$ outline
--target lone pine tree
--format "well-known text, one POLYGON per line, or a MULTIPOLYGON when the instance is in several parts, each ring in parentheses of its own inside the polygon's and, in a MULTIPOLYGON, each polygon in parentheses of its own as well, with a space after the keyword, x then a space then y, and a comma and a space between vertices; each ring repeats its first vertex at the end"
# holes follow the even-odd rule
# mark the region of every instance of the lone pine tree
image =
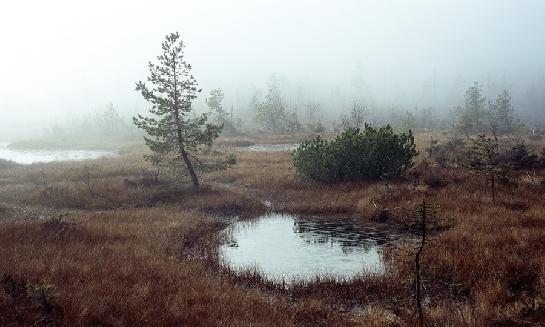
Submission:
POLYGON ((192 102, 200 91, 196 80, 191 73, 191 66, 184 60, 183 43, 178 33, 168 34, 162 45, 162 54, 157 57, 158 63, 149 63, 150 74, 147 79, 151 86, 147 85, 143 82, 136 82, 136 89, 152 106, 149 111, 151 115, 134 117, 134 123, 146 132, 145 142, 155 154, 147 158, 154 164, 159 164, 172 158, 184 166, 194 186, 198 187, 199 183, 195 168, 199 161, 196 156, 197 146, 202 145, 211 145, 213 140, 218 137, 222 127, 207 123, 206 113, 190 119, 189 115, 192 109, 192 102))

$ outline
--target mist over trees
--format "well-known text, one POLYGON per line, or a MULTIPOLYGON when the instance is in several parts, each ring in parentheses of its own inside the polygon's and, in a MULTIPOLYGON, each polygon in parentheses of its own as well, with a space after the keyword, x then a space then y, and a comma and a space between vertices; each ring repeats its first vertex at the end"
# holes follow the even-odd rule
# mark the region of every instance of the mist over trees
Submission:
POLYGON ((254 99, 255 113, 255 120, 261 127, 274 133, 286 132, 289 131, 290 125, 289 121, 290 115, 287 101, 280 88, 280 83, 275 74, 273 74, 269 80, 268 85, 268 91, 263 99, 254 99))
MULTIPOLYGON (((518 129, 523 123, 529 131, 540 133, 545 123, 545 79, 544 48, 540 32, 545 28, 541 13, 545 5, 535 1, 508 1, 492 6, 489 2, 448 1, 438 5, 432 2, 394 0, 386 2, 347 1, 342 4, 304 1, 289 5, 291 10, 281 9, 284 5, 270 3, 253 6, 249 1, 235 1, 219 5, 206 1, 180 3, 160 0, 171 9, 157 18, 148 16, 150 8, 134 3, 132 15, 125 15, 125 6, 109 4, 109 11, 98 5, 89 7, 84 18, 66 22, 79 15, 61 14, 70 9, 53 2, 31 13, 33 21, 41 22, 42 30, 30 30, 28 24, 8 17, 0 22, 6 31, 16 30, 35 33, 42 50, 41 60, 32 60, 33 47, 16 35, 6 34, 1 71, 4 77, 0 89, 0 110, 5 118, 0 123, 0 139, 7 141, 25 138, 50 137, 98 129, 82 127, 95 119, 87 114, 111 101, 124 124, 136 113, 147 112, 147 102, 125 91, 144 73, 140 63, 154 55, 152 47, 172 24, 177 24, 191 46, 187 54, 203 88, 191 104, 196 113, 210 112, 215 124, 224 124, 223 135, 242 133, 247 129, 276 133, 297 133, 303 130, 322 132, 343 129, 343 118, 351 116, 354 104, 366 106, 366 123, 377 126, 387 124, 404 129, 450 128, 462 135, 490 127, 490 110, 495 110, 497 96, 505 90, 509 91, 511 107, 515 109, 517 125, 498 129, 518 129), (21 82, 29 80, 40 85, 39 95, 26 97, 21 82), (197 17, 203 12, 212 14, 222 33, 197 17), (476 98, 467 104, 464 97, 469 88, 475 89, 475 81, 483 103, 476 98), (215 89, 221 89, 221 107, 208 107, 215 89), (19 60, 24 60, 26 65, 12 65, 19 60), (66 119, 67 113, 79 119, 66 119), (56 83, 47 83, 54 75, 56 83), (99 27, 90 22, 102 21, 99 27), (519 23, 506 25, 506 21, 519 23)), ((15 2, 9 5, 17 12, 25 12, 24 6, 15 2)), ((125 130, 123 126, 112 132, 125 130)))
POLYGON ((225 134, 235 134, 236 132, 235 122, 233 116, 233 112, 228 113, 225 109, 223 105, 223 101, 224 95, 221 89, 217 88, 210 91, 210 95, 206 100, 206 104, 208 105, 210 118, 214 121, 217 126, 222 126, 222 132, 225 134))
POLYGON ((412 125, 410 113, 419 121, 415 108, 432 108, 440 119, 458 105, 463 106, 463 94, 476 80, 482 87, 482 95, 492 102, 503 89, 509 89, 521 122, 535 129, 543 124, 545 107, 545 69, 542 33, 545 27, 542 17, 545 7, 542 2, 529 0, 492 2, 463 0, 438 3, 430 1, 345 1, 341 4, 332 2, 268 2, 258 5, 246 0, 239 0, 220 4, 209 1, 183 1, 159 0, 159 6, 170 9, 155 16, 145 4, 131 4, 131 14, 127 16, 124 2, 111 3, 99 2, 88 5, 83 13, 58 1, 36 4, 35 10, 29 12, 24 3, 11 2, 1 23, 3 50, 1 54, 0 112, 5 119, 0 122, 0 138, 39 136, 45 128, 65 119, 67 111, 77 116, 101 107, 111 100, 127 117, 147 109, 145 101, 126 91, 144 72, 140 63, 154 55, 151 45, 160 41, 159 36, 173 29, 182 31, 191 47, 187 54, 204 90, 194 102, 195 110, 207 112, 206 99, 211 89, 222 88, 224 109, 253 124, 255 114, 248 107, 256 92, 261 103, 268 92, 267 79, 273 73, 285 77, 282 88, 289 113, 297 112, 297 122, 307 124, 304 113, 305 104, 312 101, 320 104, 321 123, 329 129, 334 121, 340 126, 340 115, 349 113, 353 103, 365 102, 371 112, 370 121, 387 121, 392 110, 396 119, 406 119, 406 125, 412 125), (32 97, 26 96, 24 83, 30 81, 40 86, 32 97), (20 35, 34 35, 38 45, 27 42, 20 35), (201 19, 203 12, 212 15, 213 25, 201 19), (35 46, 40 47, 40 57, 36 58, 35 46), (26 15, 27 19, 17 19, 18 15, 26 15), (39 25, 38 30, 29 20, 39 25))
MULTIPOLYGON (((477 82, 470 83, 460 95, 456 103, 447 109, 430 106, 417 105, 412 107, 401 105, 381 106, 374 100, 367 100, 355 101, 356 95, 345 96, 340 88, 330 94, 317 95, 300 86, 290 85, 287 77, 272 73, 268 80, 265 92, 257 88, 238 93, 239 101, 244 105, 235 105, 232 94, 227 93, 221 86, 210 90, 203 99, 196 94, 190 105, 191 116, 206 114, 209 122, 222 127, 221 135, 226 136, 242 135, 249 131, 259 131, 268 134, 290 134, 308 132, 316 133, 333 132, 350 129, 363 128, 364 124, 379 126, 389 124, 393 127, 404 130, 422 130, 445 129, 465 138, 477 133, 489 133, 496 136, 515 133, 545 133, 545 123, 542 118, 530 119, 521 108, 521 98, 517 99, 509 88, 500 89, 489 97, 484 84, 477 82)), ((84 140, 88 142, 105 141, 116 143, 137 140, 143 134, 130 123, 131 115, 125 110, 120 110, 110 102, 104 109, 91 114, 80 115, 77 119, 43 126, 41 138, 52 141, 70 140, 74 142, 84 140)), ((535 94, 529 99, 523 98, 527 102, 531 99, 538 108, 541 104, 539 95, 535 94)))
POLYGON ((63 148, 94 147, 99 147, 99 143, 103 147, 115 146, 115 144, 126 143, 130 143, 141 137, 142 133, 134 126, 129 115, 120 111, 114 104, 110 102, 101 109, 91 112, 78 114, 64 120, 48 125, 41 126, 37 133, 29 137, 13 140, 15 145, 22 148, 63 148))
POLYGON ((513 107, 511 103, 512 98, 508 90, 503 90, 503 92, 498 95, 495 101, 495 103, 489 102, 489 109, 488 114, 491 132, 495 135, 513 133, 520 125, 518 122, 518 118, 513 107))

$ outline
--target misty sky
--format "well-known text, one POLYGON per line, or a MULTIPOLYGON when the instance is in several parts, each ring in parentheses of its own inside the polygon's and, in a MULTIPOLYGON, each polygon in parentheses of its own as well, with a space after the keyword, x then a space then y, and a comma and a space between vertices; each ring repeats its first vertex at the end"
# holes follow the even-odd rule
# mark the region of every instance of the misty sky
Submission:
MULTIPOLYGON (((286 0, 182 1, 29 1, 3 1, 0 13, 0 137, 10 133, 36 132, 50 123, 78 113, 103 109, 111 101, 122 111, 146 110, 146 104, 134 90, 134 83, 147 77, 147 62, 160 54, 160 44, 167 33, 179 31, 186 45, 186 56, 203 91, 201 103, 209 89, 220 87, 225 90, 227 105, 246 106, 247 95, 256 89, 265 89, 267 78, 274 72, 285 77, 287 85, 310 99, 332 93, 335 88, 347 98, 355 92, 351 87, 357 79, 368 97, 378 104, 406 106, 423 105, 446 106, 446 98, 459 96, 462 103, 463 90, 474 81, 493 82, 513 89, 513 97, 523 97, 520 85, 528 86, 545 76, 545 0, 367 0, 309 1, 286 0)), ((332 105, 330 111, 343 110, 332 105)))

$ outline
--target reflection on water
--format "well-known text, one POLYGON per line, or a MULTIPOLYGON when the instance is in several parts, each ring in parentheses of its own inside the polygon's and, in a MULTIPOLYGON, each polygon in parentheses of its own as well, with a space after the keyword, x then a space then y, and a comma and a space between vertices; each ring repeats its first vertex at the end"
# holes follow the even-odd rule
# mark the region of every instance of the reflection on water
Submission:
POLYGON ((96 159, 115 155, 115 151, 85 150, 28 150, 12 149, 8 148, 8 143, 0 143, 0 159, 10 160, 22 164, 29 164, 41 162, 66 161, 96 159))
POLYGON ((244 151, 257 152, 282 152, 291 151, 295 149, 300 145, 298 144, 257 144, 245 147, 243 147, 239 148, 244 151))
POLYGON ((317 275, 330 275, 343 278, 349 278, 364 271, 379 273, 383 271, 382 248, 399 237, 370 227, 360 227, 354 220, 347 218, 328 219, 324 217, 307 217, 292 215, 269 214, 255 220, 235 222, 227 231, 232 241, 222 246, 221 251, 222 258, 233 268, 245 269, 255 267, 261 271, 268 277, 275 280, 280 280, 283 276, 287 281, 295 278, 309 279, 317 275))

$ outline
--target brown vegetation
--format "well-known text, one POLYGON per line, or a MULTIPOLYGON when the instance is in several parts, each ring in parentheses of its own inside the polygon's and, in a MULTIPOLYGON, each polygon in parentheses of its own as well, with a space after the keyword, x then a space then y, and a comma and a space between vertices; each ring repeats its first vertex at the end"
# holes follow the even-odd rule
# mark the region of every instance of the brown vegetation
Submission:
MULTIPOLYGON (((459 167, 441 167, 424 157, 429 135, 419 135, 421 158, 413 171, 400 180, 359 183, 322 184, 301 180, 294 174, 289 153, 237 153, 237 164, 229 170, 203 175, 204 188, 194 190, 169 183, 142 184, 142 169, 149 169, 137 150, 119 157, 84 163, 60 163, 26 166, 10 165, 0 168, 0 214, 5 218, 0 224, 0 317, 0 324, 131 325, 328 325, 362 325, 369 326, 412 325, 417 323, 413 305, 412 266, 406 243, 385 252, 389 268, 383 276, 363 275, 347 282, 323 279, 298 283, 288 288, 270 282, 254 272, 234 272, 217 264, 217 247, 222 241, 218 232, 227 222, 223 217, 237 215, 254 216, 267 210, 264 201, 270 201, 274 210, 300 213, 357 214, 363 224, 377 220, 402 227, 411 207, 423 199, 440 207, 439 214, 446 223, 431 235, 432 242, 422 252, 422 265, 425 315, 429 325, 510 325, 531 326, 545 323, 545 186, 541 181, 545 171, 536 171, 537 178, 529 180, 526 172, 516 172, 506 184, 499 184, 495 205, 483 185, 483 181, 459 167), (31 221, 11 218, 24 216, 33 210, 47 213, 48 219, 31 221)), ((532 140, 533 148, 544 147, 532 140)))

